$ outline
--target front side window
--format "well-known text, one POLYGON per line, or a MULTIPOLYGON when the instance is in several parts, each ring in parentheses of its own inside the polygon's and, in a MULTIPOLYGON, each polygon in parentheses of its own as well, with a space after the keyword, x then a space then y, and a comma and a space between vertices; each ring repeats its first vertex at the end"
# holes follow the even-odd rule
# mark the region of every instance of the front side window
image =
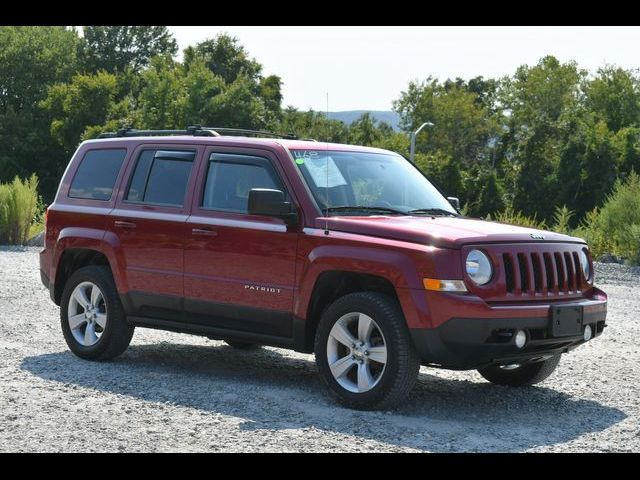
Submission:
POLYGON ((411 215, 426 214, 458 215, 444 196, 412 165, 399 155, 378 153, 297 150, 291 150, 295 162, 321 210, 329 209, 330 215, 369 215, 382 213, 411 215))
POLYGON ((126 149, 101 149, 87 151, 78 168, 70 186, 69 197, 76 198, 106 201, 110 200, 117 177, 126 156, 126 149))
POLYGON ((246 155, 213 153, 210 157, 201 206, 206 209, 225 211, 239 213, 248 213, 248 199, 250 190, 254 188, 265 188, 283 190, 281 183, 277 175, 268 159, 261 157, 246 155))
POLYGON ((183 206, 188 181, 195 156, 195 151, 175 151, 145 150, 139 156, 125 200, 131 202, 175 206, 179 207, 183 206))

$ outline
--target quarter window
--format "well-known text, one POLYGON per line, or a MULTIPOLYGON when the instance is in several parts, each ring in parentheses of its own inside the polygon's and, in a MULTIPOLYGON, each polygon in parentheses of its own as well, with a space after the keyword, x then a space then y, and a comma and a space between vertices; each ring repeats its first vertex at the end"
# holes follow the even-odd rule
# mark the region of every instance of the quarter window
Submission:
POLYGON ((195 156, 195 151, 174 151, 146 150, 140 154, 134 171, 126 197, 126 201, 135 202, 183 207, 186 189, 195 156))
POLYGON ((213 153, 210 157, 203 197, 201 204, 202 208, 240 213, 248 213, 248 198, 250 190, 254 188, 266 188, 283 190, 282 184, 268 159, 260 157, 246 155, 213 153))
POLYGON ((102 149, 98 150, 90 150, 86 153, 79 166, 71 184, 69 192, 69 197, 75 198, 99 200, 106 201, 110 200, 117 177, 126 155, 126 149, 102 149))

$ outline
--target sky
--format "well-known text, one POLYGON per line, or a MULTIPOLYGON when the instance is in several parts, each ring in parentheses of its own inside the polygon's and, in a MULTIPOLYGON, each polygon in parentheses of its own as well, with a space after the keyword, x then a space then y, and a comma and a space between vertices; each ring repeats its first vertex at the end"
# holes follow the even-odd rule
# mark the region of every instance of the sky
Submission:
POLYGON ((181 49, 222 32, 235 36, 251 55, 263 65, 263 74, 278 74, 283 82, 284 106, 292 105, 300 109, 326 110, 328 105, 330 111, 353 110, 390 110, 393 102, 407 86, 410 80, 422 80, 430 75, 442 79, 460 77, 467 80, 476 76, 497 77, 514 73, 518 66, 524 64, 534 65, 543 56, 551 54, 563 61, 576 60, 579 66, 593 72, 608 63, 630 69, 640 67, 640 27, 334 27, 178 26, 170 26, 181 49))

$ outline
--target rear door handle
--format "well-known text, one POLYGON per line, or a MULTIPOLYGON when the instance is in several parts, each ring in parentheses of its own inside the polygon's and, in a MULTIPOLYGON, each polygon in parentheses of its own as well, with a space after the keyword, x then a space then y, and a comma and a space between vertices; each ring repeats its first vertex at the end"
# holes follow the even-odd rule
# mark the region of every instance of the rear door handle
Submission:
POLYGON ((217 232, 215 230, 208 228, 193 228, 192 230, 192 234, 194 235, 207 236, 216 236, 217 232))
POLYGON ((116 220, 114 223, 114 226, 127 229, 131 229, 136 228, 136 224, 132 222, 116 220))

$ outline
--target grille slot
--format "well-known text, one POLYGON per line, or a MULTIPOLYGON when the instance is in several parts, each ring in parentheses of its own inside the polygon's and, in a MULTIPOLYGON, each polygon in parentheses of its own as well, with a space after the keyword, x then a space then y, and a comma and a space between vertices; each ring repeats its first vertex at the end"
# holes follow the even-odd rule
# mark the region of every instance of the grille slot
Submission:
POLYGON ((538 253, 531 253, 531 260, 533 269, 534 279, 535 292, 542 292, 542 274, 540 266, 540 259, 538 253))
POLYGON ((564 252, 564 258, 566 267, 567 275, 567 285, 569 291, 575 291, 575 272, 572 258, 569 252, 564 252))
POLYGON ((510 254, 507 253, 503 254, 503 259, 505 271, 505 277, 506 289, 508 293, 513 293, 515 288, 514 267, 510 254))
POLYGON ((518 253, 517 255, 519 271, 521 283, 521 291, 526 293, 529 289, 529 283, 528 268, 524 253, 518 253))
POLYGON ((550 292, 555 290, 555 286, 557 282, 555 279, 555 273, 550 253, 544 253, 543 256, 546 275, 547 283, 547 290, 550 292))
POLYGON ((556 266, 558 283, 558 287, 559 291, 566 291, 566 280, 565 269, 563 264, 562 255, 555 251, 554 256, 556 266))
POLYGON ((577 252, 573 252, 572 255, 575 267, 575 278, 576 286, 575 290, 578 291, 581 289, 582 279, 583 275, 582 274, 582 269, 580 265, 580 261, 577 252))

